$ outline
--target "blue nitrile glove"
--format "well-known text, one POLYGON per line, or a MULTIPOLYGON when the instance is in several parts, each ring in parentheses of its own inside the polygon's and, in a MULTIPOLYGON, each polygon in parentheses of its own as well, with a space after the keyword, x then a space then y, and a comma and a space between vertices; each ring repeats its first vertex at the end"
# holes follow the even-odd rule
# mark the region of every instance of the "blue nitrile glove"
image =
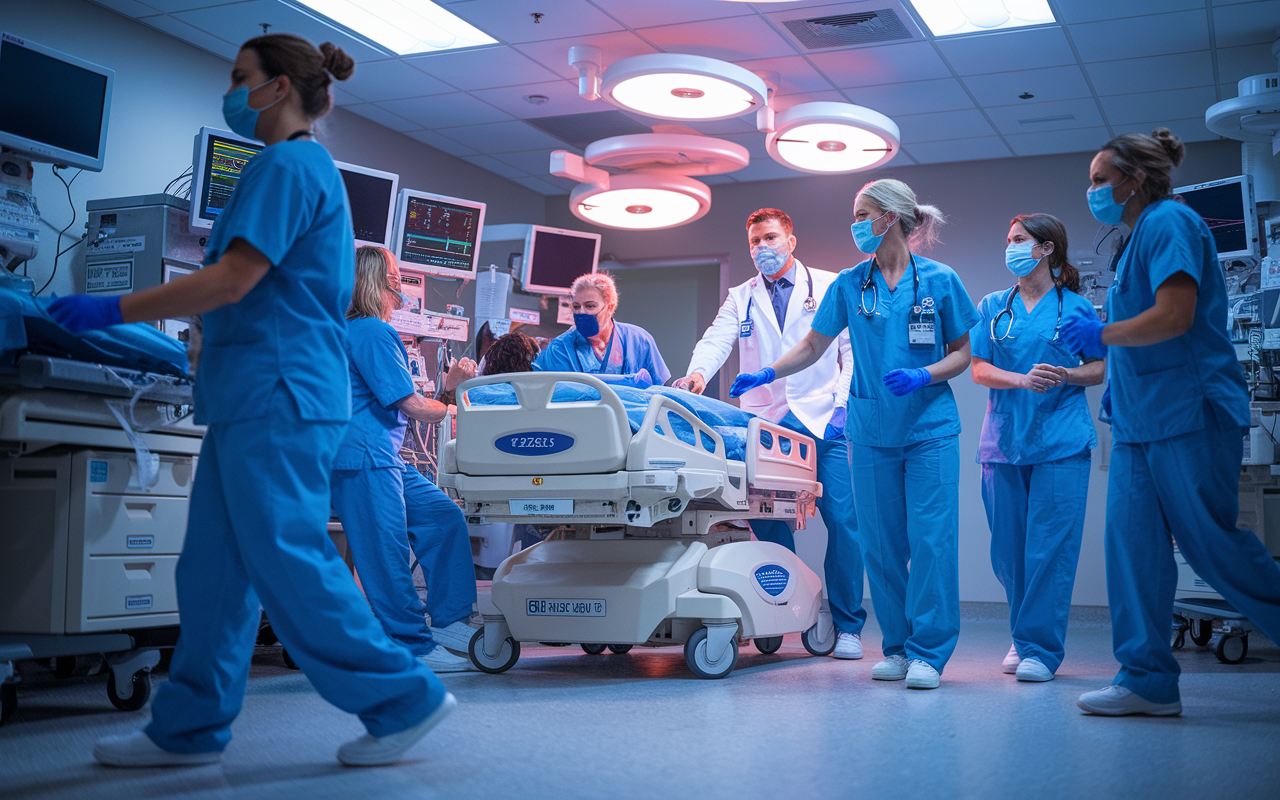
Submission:
POLYGON ((1065 315, 1062 321, 1060 335, 1063 342, 1071 353, 1081 353, 1088 358, 1102 358, 1106 356, 1107 347, 1102 341, 1102 332, 1105 324, 1095 314, 1077 306, 1065 315))
POLYGON ((824 433, 823 439, 828 441, 840 438, 843 434, 846 423, 846 408, 843 406, 835 408, 824 433))
POLYGON ((771 367, 766 367, 756 372, 738 374, 730 390, 730 397, 735 398, 739 397, 749 390, 774 382, 777 372, 771 367))
POLYGON ((903 396, 919 389, 927 385, 932 381, 932 377, 928 370, 923 368, 894 369, 883 377, 883 382, 895 396, 903 396))
POLYGON ((55 298, 46 309, 54 320, 68 330, 74 333, 107 327, 123 323, 120 307, 120 296, 94 296, 81 294, 55 298))
POLYGON ((1101 400, 1101 408, 1100 421, 1110 422, 1112 418, 1111 399, 1109 381, 1104 390, 1101 400))

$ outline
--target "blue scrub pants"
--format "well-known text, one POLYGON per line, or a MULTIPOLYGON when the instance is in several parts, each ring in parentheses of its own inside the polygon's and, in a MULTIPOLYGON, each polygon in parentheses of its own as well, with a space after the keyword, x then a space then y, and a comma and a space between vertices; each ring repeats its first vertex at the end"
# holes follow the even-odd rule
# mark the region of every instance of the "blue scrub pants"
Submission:
MULTIPOLYGON (((835 628, 838 632, 861 634, 868 613, 862 606, 864 565, 851 479, 849 475, 847 442, 843 437, 830 441, 817 438, 789 411, 779 425, 815 439, 817 452, 817 475, 823 486, 823 496, 815 503, 827 529, 827 544, 824 565, 826 591, 835 628)), ((749 523, 757 539, 782 545, 795 553, 794 534, 790 525, 780 520, 757 520, 749 523)))
POLYGON ((958 575, 958 483, 959 461, 958 436, 953 435, 900 447, 872 447, 849 443, 850 465, 873 605, 883 636, 882 650, 885 656, 900 655, 925 661, 940 673, 956 647, 960 626, 958 575))
POLYGON ((333 471, 331 478, 333 506, 341 520, 367 600, 389 636, 418 655, 425 655, 436 647, 423 614, 429 612, 432 626, 441 627, 469 618, 476 599, 475 576, 465 519, 456 504, 412 467, 402 462, 399 466, 333 471), (410 547, 420 562, 427 585, 427 603, 425 609, 414 585, 410 567, 410 547))
POLYGON ((1019 658, 1036 658, 1054 673, 1063 660, 1064 644, 1083 531, 1091 461, 1089 449, 1062 460, 1030 465, 982 463, 982 495, 991 531, 991 559, 994 573, 1005 589, 1010 608, 1010 627, 1019 658))
POLYGON ((1161 440, 1143 443, 1113 443, 1109 482, 1105 541, 1108 595, 1113 629, 1113 648, 1121 667, 1113 682, 1156 704, 1179 701, 1178 679, 1181 669, 1172 654, 1170 626, 1177 576, 1171 537, 1197 574, 1273 641, 1280 641, 1280 568, 1254 533, 1236 527, 1238 512, 1238 478, 1245 431, 1205 403, 1204 429, 1161 440))
POLYGON ((146 733, 161 748, 178 753, 222 752, 231 738, 230 726, 242 706, 262 608, 266 610, 275 632, 321 696, 341 709, 358 715, 372 736, 382 737, 417 725, 443 701, 446 689, 434 673, 384 634, 327 534, 330 469, 346 424, 303 421, 291 396, 282 386, 276 389, 267 417, 210 425, 203 442, 194 484, 185 541, 176 576, 182 628, 167 681, 158 688, 146 733))

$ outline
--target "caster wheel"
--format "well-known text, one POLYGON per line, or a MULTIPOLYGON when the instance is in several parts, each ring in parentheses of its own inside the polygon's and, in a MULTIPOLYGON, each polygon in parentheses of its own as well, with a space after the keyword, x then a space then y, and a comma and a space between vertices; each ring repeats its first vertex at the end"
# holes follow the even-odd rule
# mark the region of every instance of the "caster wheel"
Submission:
POLYGON ((14 713, 17 707, 16 684, 13 683, 0 684, 0 724, 8 720, 14 713))
POLYGON ((821 619, 814 626, 803 632, 801 636, 802 644, 809 653, 816 656, 828 656, 835 650, 837 635, 833 624, 824 634, 819 634, 818 630, 822 623, 821 619))
POLYGON ((117 694, 114 670, 108 674, 107 690, 109 699, 113 706, 122 711, 135 711, 140 709, 148 702, 151 692, 151 684, 149 674, 146 670, 140 670, 132 675, 131 686, 132 691, 130 695, 123 698, 117 694))
POLYGON ((1228 664, 1238 664, 1244 660, 1248 652, 1248 640, 1247 636, 1224 636, 1218 640, 1214 653, 1220 662, 1228 664))
POLYGON ((766 655, 776 653, 780 648, 783 642, 783 636, 774 636, 776 637, 758 638, 754 639, 754 644, 759 652, 766 655))
POLYGON ((49 667, 55 677, 59 679, 67 679, 74 675, 77 665, 77 660, 75 656, 64 656, 49 659, 49 667))
POLYGON ((264 646, 270 646, 278 643, 279 640, 267 618, 263 615, 258 632, 256 644, 264 646))
POLYGON ((295 670, 299 670, 299 667, 287 651, 287 649, 282 647, 281 653, 284 664, 288 669, 295 670))
POLYGON ((632 649, 632 645, 622 645, 612 644, 607 647, 613 654, 623 654, 627 653, 632 649))
POLYGON ((1185 645, 1186 635, 1184 631, 1178 631, 1173 639, 1171 647, 1175 650, 1182 649, 1185 645))
POLYGON ((1212 622, 1208 620, 1199 619, 1190 621, 1190 637, 1193 643, 1198 646, 1203 646, 1208 645, 1213 635, 1212 626, 1212 622))
POLYGON ((506 671, 515 665, 520 656, 520 645, 511 637, 507 637, 500 648, 498 654, 492 659, 485 654, 483 643, 485 629, 481 628, 474 633, 468 646, 468 654, 472 664, 482 671, 492 674, 499 674, 506 671))
POLYGON ((603 653, 608 646, 604 644, 592 644, 584 643, 580 645, 584 652, 589 655, 599 655, 603 653))
POLYGON ((729 675, 736 666, 739 652, 736 641, 731 641, 725 652, 721 655, 719 661, 712 662, 707 653, 708 630, 704 627, 697 630, 685 644, 684 652, 687 665, 696 676, 706 679, 718 679, 729 675))

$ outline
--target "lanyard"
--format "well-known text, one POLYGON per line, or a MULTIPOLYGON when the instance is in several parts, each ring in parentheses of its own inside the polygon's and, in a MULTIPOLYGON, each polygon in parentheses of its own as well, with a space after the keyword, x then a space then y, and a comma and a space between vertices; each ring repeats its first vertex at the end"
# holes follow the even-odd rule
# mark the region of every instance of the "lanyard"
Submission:
MULTIPOLYGON (((993 341, 1003 341, 1009 337, 1014 319, 1013 310, 1014 298, 1018 296, 1021 286, 1015 285, 1012 289, 1006 302, 1005 308, 996 315, 991 324, 990 336, 993 341), (1000 320, 1007 316, 1009 324, 1003 335, 996 335, 1000 320)), ((1059 337, 1059 333, 1063 312, 1063 290, 1061 286, 1057 286, 1057 319, 1052 340, 1057 341, 1059 337)))
MULTIPOLYGON (((800 265, 805 271, 807 280, 808 294, 804 302, 803 307, 805 311, 811 313, 816 311, 817 305, 813 292, 813 284, 811 275, 807 267, 800 265)), ((748 304, 745 319, 740 325, 740 335, 749 336, 753 326, 751 315, 753 304, 753 297, 749 294, 748 304), (742 331, 746 332, 744 335, 742 331)))
MULTIPOLYGON (((572 348, 572 351, 578 372, 588 374, 607 374, 607 369, 617 329, 617 325, 615 323, 602 359, 599 372, 590 372, 583 368, 576 347, 572 348)), ((583 337, 589 346, 592 346, 590 341, 587 337, 583 337)))
MULTIPOLYGON (((862 283, 859 301, 859 312, 868 318, 875 314, 878 305, 878 288, 874 283, 874 273, 878 269, 878 264, 873 256, 866 276, 862 283), (873 301, 869 310, 865 303, 865 296, 869 287, 871 289, 873 301)), ((914 261, 914 254, 910 254, 910 262, 913 274, 913 310, 918 314, 920 307, 920 280, 917 266, 914 261)))

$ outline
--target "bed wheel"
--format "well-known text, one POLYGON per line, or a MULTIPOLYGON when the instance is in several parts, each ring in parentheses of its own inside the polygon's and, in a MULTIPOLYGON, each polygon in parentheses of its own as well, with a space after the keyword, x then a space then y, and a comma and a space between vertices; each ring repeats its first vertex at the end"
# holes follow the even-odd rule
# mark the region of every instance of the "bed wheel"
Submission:
POLYGON ((617 644, 609 644, 608 649, 615 654, 623 654, 627 653, 632 649, 632 645, 626 644, 627 645, 617 644))
POLYGON ((141 709, 149 699, 151 692, 151 684, 148 670, 140 670, 132 675, 131 682, 131 694, 126 697, 120 697, 116 690, 116 683, 114 671, 110 672, 108 676, 107 691, 110 702, 116 708, 122 711, 135 711, 141 709))
POLYGON ((1213 635, 1212 621, 1203 619, 1192 619, 1190 622, 1190 637, 1193 643, 1198 646, 1203 646, 1208 645, 1213 635))
POLYGON ((698 629, 685 644, 684 651, 687 665, 694 674, 703 679, 718 679, 727 676, 735 667, 738 659, 739 649, 736 641, 731 641, 718 662, 711 662, 707 653, 708 630, 704 627, 698 629))
POLYGON ((286 668, 293 670, 299 670, 300 668, 288 652, 286 648, 282 647, 281 650, 282 659, 286 668))
POLYGON ((468 654, 472 664, 482 671, 491 674, 499 674, 506 671, 516 664, 520 656, 520 645, 512 637, 508 636, 500 648, 495 658, 489 658, 484 651, 484 627, 474 633, 469 643, 468 654))
POLYGON ((602 644, 584 643, 580 645, 584 652, 589 655, 601 655, 606 649, 608 645, 602 644))
POLYGON ((780 648, 783 642, 783 636, 774 636, 776 637, 758 638, 753 640, 757 650, 761 653, 766 655, 776 653, 780 648))
POLYGON ((1244 660, 1248 652, 1248 636, 1227 636, 1223 635, 1219 640, 1215 648, 1215 654, 1219 661, 1228 664, 1238 664, 1244 660))
POLYGON ((823 611, 814 626, 805 631, 801 635, 802 644, 809 653, 816 656, 826 656, 831 654, 835 649, 837 638, 837 634, 830 616, 823 611))

